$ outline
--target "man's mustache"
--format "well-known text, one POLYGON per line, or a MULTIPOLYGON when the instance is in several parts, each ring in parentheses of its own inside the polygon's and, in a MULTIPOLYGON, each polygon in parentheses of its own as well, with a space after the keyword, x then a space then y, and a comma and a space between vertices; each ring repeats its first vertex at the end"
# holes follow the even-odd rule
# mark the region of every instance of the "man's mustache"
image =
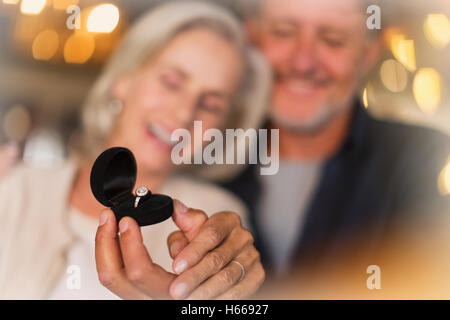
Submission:
POLYGON ((275 72, 274 74, 274 78, 275 82, 301 81, 309 81, 314 83, 318 85, 323 84, 325 84, 330 81, 328 77, 318 76, 316 71, 306 72, 291 71, 286 73, 282 72, 275 72))

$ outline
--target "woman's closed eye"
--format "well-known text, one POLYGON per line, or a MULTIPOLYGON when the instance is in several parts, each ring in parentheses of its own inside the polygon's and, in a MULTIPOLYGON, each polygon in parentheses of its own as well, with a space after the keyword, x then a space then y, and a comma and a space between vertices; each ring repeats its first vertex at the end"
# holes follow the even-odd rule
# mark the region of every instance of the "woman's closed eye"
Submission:
POLYGON ((174 73, 164 73, 160 75, 160 80, 163 85, 170 90, 176 90, 180 89, 183 83, 183 81, 182 77, 174 73))

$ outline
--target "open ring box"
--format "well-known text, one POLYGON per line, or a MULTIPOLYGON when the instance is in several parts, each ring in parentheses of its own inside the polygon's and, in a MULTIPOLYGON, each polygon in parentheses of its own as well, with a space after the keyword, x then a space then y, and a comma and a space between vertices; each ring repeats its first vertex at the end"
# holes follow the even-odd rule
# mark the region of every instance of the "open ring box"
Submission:
POLYGON ((171 217, 173 210, 173 202, 171 197, 159 194, 152 194, 149 189, 148 194, 140 198, 136 208, 135 203, 136 197, 133 192, 136 181, 137 171, 136 161, 134 156, 130 150, 120 147, 114 147, 103 152, 95 161, 91 171, 90 181, 92 192, 97 200, 105 206, 111 208, 115 215, 117 224, 123 216, 129 216, 137 222, 139 226, 145 226, 155 224, 163 221, 171 217))

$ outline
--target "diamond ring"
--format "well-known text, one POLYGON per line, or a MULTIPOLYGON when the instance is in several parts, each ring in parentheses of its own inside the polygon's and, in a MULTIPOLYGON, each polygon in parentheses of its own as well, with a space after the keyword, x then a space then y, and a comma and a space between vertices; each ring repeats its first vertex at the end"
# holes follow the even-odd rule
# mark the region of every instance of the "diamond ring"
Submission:
POLYGON ((149 192, 149 190, 145 187, 139 187, 136 191, 136 197, 134 205, 135 209, 137 207, 139 202, 140 198, 146 196, 149 192))

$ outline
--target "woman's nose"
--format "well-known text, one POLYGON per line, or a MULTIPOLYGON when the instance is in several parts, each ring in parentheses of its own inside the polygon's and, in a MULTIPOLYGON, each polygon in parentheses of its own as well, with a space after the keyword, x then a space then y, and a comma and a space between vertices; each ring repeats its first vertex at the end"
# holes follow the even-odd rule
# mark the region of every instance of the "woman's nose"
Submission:
POLYGON ((197 108, 198 99, 197 95, 189 95, 191 96, 186 96, 181 99, 177 105, 173 109, 173 117, 176 122, 176 126, 182 128, 186 128, 191 126, 194 120, 197 108))

